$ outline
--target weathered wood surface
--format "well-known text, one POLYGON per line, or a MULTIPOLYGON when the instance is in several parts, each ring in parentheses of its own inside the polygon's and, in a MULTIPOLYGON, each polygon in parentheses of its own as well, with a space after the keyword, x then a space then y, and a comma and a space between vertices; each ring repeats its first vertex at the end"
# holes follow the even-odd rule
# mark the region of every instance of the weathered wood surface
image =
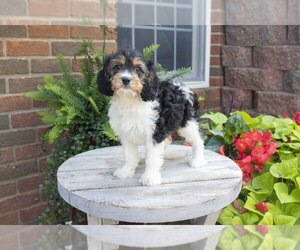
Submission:
MULTIPOLYGON (((117 246, 113 249, 119 249, 119 245, 123 246, 141 248, 173 247, 193 243, 215 236, 218 236, 226 226, 204 226, 182 225, 146 225, 148 226, 140 225, 134 226, 122 225, 114 226, 110 225, 98 226, 74 226, 76 229, 91 239, 99 243, 105 243, 117 246)), ((214 240, 218 243, 218 238, 214 240)), ((202 248, 194 248, 198 250, 202 248)), ((214 247, 209 249, 215 249, 214 247)))
POLYGON ((212 151, 205 151, 205 156, 208 163, 199 169, 194 169, 187 166, 191 156, 191 148, 179 145, 170 145, 167 150, 164 165, 162 171, 162 185, 154 187, 142 186, 137 182, 144 170, 144 147, 139 148, 140 163, 135 177, 121 180, 113 176, 114 169, 124 164, 122 147, 110 147, 90 151, 74 156, 62 164, 57 173, 59 193, 68 203, 90 215, 102 218, 129 222, 154 223, 184 220, 200 217, 218 211, 234 200, 240 192, 242 183, 242 174, 238 166, 231 160, 212 151))

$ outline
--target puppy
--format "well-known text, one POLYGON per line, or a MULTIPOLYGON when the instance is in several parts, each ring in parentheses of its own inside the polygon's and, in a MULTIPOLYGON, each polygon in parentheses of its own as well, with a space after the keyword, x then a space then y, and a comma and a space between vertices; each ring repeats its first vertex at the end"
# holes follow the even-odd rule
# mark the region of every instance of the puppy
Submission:
POLYGON ((139 181, 143 185, 153 186, 161 184, 161 178, 160 169, 163 164, 163 157, 165 148, 170 142, 169 136, 176 131, 192 145, 193 149, 193 154, 189 165, 194 168, 198 168, 205 164, 204 155, 204 146, 199 131, 198 116, 198 103, 197 96, 187 88, 177 83, 170 81, 160 81, 157 76, 153 63, 145 59, 142 54, 135 50, 129 49, 120 49, 115 54, 109 55, 105 58, 103 70, 98 73, 97 82, 100 92, 105 95, 112 96, 109 112, 109 121, 111 126, 118 135, 124 150, 125 158, 125 165, 115 170, 114 176, 122 179, 134 176, 138 164, 137 145, 144 144, 146 148, 145 171, 139 181))

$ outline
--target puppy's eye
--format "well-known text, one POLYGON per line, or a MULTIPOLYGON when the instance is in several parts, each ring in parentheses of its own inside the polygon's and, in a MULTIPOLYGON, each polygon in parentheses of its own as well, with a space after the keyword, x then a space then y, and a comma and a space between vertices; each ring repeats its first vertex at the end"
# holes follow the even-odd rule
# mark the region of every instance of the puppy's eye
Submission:
POLYGON ((141 68, 140 67, 136 67, 135 70, 137 73, 142 73, 143 72, 141 68))
POLYGON ((115 70, 120 70, 121 69, 121 65, 117 65, 112 68, 115 70))

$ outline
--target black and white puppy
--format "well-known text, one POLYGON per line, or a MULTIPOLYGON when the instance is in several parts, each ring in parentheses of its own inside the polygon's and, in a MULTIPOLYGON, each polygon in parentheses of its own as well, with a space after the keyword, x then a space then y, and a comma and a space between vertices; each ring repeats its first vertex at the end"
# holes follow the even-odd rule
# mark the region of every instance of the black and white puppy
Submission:
POLYGON ((163 157, 165 148, 170 142, 169 136, 176 131, 192 145, 193 149, 192 159, 190 162, 190 167, 197 168, 205 164, 204 155, 204 146, 199 131, 198 116, 198 101, 196 96, 187 88, 171 81, 159 81, 152 62, 144 58, 142 54, 135 50, 127 49, 121 49, 114 54, 106 56, 103 69, 98 75, 97 82, 101 93, 108 96, 112 96, 109 112, 109 121, 111 126, 119 137, 124 150, 125 158, 125 165, 117 169, 114 173, 115 176, 122 179, 134 176, 138 164, 137 145, 144 144, 146 148, 146 169, 140 180, 143 185, 153 186, 161 184, 161 178, 160 169, 163 164, 163 157))

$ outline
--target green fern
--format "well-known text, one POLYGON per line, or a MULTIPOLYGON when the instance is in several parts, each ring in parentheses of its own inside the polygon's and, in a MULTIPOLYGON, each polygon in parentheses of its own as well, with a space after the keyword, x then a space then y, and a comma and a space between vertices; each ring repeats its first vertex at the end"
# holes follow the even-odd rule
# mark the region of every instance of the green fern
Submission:
POLYGON ((182 68, 172 71, 167 72, 165 73, 164 71, 160 72, 158 72, 158 76, 160 79, 164 81, 169 80, 177 80, 182 78, 186 75, 192 72, 190 67, 188 68, 182 68))
POLYGON ((110 126, 108 122, 105 123, 101 126, 103 134, 105 134, 107 137, 108 138, 112 141, 118 141, 118 137, 117 135, 114 131, 110 126))
POLYGON ((143 49, 143 54, 146 59, 150 60, 154 54, 155 52, 160 46, 159 44, 151 44, 151 45, 143 49))

